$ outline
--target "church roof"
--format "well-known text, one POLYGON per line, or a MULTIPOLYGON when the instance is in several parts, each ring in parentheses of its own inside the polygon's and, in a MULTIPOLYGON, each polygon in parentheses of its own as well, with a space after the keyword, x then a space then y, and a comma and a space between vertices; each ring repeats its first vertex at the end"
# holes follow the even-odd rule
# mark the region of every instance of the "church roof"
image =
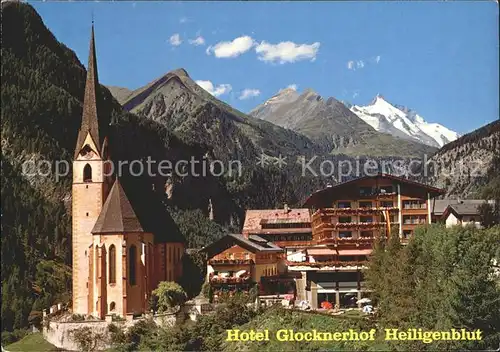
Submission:
POLYGON ((145 232, 135 212, 120 183, 118 177, 113 185, 109 195, 94 226, 92 234, 111 233, 120 233, 145 232))
POLYGON ((128 199, 133 208, 138 219, 144 231, 153 234, 155 243, 185 243, 186 241, 180 230, 163 201, 165 197, 163 192, 157 192, 152 189, 151 179, 147 176, 140 177, 123 175, 120 179, 120 184, 125 192, 128 199))
POLYGON ((96 146, 98 154, 101 150, 101 142, 99 134, 99 128, 97 110, 97 94, 99 91, 99 87, 95 49, 94 31, 94 27, 92 23, 91 38, 86 80, 81 127, 78 134, 77 143, 74 156, 76 160, 79 151, 83 148, 83 144, 88 133, 90 134, 96 146))

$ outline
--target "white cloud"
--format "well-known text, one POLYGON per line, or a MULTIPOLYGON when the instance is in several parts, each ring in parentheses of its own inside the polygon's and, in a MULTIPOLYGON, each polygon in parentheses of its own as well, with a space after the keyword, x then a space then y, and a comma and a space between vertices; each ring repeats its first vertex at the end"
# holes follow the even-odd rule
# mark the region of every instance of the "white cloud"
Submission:
POLYGON ((183 24, 188 22, 189 20, 190 19, 186 17, 182 17, 179 19, 179 23, 183 24))
POLYGON ((365 60, 351 60, 347 62, 347 68, 350 70, 362 69, 363 68, 369 63, 373 63, 377 64, 380 62, 381 58, 381 56, 380 55, 376 56, 376 57, 365 60))
POLYGON ((172 35, 169 40, 170 44, 174 46, 179 46, 182 42, 182 41, 179 34, 177 33, 176 33, 172 35))
POLYGON ((239 98, 241 100, 249 99, 250 98, 259 96, 261 92, 257 89, 250 89, 248 88, 243 90, 239 98))
POLYGON ((359 60, 353 61, 355 60, 351 60, 347 62, 347 67, 350 71, 351 70, 361 69, 365 67, 365 63, 363 60, 359 60))
POLYGON ((204 45, 205 43, 205 39, 201 36, 197 36, 197 38, 189 40, 189 43, 196 46, 204 45))
POLYGON ((232 89, 232 86, 229 84, 222 84, 215 86, 214 85, 211 81, 205 80, 196 80, 195 82, 202 88, 214 96, 217 97, 221 95, 229 93, 232 89))
POLYGON ((213 52, 217 58, 233 58, 238 56, 248 51, 254 44, 254 40, 249 36, 243 36, 236 38, 232 41, 226 42, 220 42, 213 46, 208 47, 206 51, 207 55, 213 52))
POLYGON ((277 44, 271 44, 264 41, 257 45, 255 49, 259 59, 266 62, 277 62, 281 64, 294 62, 309 59, 314 62, 320 46, 319 41, 312 44, 297 44, 291 41, 281 42, 277 44))

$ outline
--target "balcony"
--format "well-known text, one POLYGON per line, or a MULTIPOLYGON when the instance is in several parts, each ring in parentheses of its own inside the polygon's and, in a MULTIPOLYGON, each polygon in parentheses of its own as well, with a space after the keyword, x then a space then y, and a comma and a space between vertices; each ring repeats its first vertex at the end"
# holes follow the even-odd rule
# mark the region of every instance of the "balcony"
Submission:
POLYGON ((312 267, 319 267, 317 268, 326 267, 362 267, 366 265, 367 261, 324 261, 322 262, 287 262, 287 265, 291 266, 312 267))
POLYGON ((219 277, 215 276, 210 278, 210 284, 246 284, 251 283, 251 277, 247 276, 248 277, 219 277))
POLYGON ((424 225, 428 223, 426 219, 413 219, 411 220, 405 220, 403 223, 403 225, 424 225))
POLYGON ((211 265, 253 265, 254 263, 255 262, 251 259, 212 259, 207 262, 211 265))
POLYGON ((371 190, 373 191, 365 192, 360 192, 359 197, 360 199, 377 198, 393 197, 397 195, 397 192, 391 191, 392 192, 387 192, 383 190, 371 190))
POLYGON ((359 245, 363 246, 364 245, 368 245, 372 244, 375 239, 375 237, 374 236, 370 237, 360 237, 356 238, 352 237, 342 237, 344 238, 333 236, 324 236, 319 238, 318 243, 321 244, 345 245, 347 245, 351 244, 357 246, 359 245))
POLYGON ((376 214, 382 211, 398 211, 400 208, 393 206, 389 207, 373 207, 351 208, 322 208, 318 210, 312 215, 313 223, 313 227, 318 225, 315 223, 322 218, 320 217, 325 217, 335 215, 359 215, 357 214, 363 215, 376 214))
POLYGON ((425 210, 427 209, 427 205, 426 203, 414 204, 407 203, 403 203, 403 210, 407 210, 418 209, 425 210))
MULTIPOLYGON (((332 224, 333 229, 377 229, 386 226, 387 222, 351 222, 347 223, 340 223, 332 224)), ((397 224, 397 222, 395 223, 391 222, 391 224, 397 224)))

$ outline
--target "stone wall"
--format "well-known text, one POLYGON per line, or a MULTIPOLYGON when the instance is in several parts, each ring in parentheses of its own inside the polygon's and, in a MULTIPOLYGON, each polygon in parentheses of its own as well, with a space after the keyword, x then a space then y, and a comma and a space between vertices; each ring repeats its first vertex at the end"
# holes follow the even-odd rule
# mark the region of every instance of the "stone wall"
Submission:
POLYGON ((169 313, 165 314, 160 314, 156 315, 153 317, 153 321, 159 326, 168 327, 173 327, 176 323, 179 313, 169 313))
MULTIPOLYGON (((105 321, 85 321, 81 322, 51 322, 44 324, 43 331, 43 335, 46 340, 58 348, 71 351, 78 351, 78 347, 74 340, 73 340, 71 331, 85 327, 90 327, 95 333, 99 333, 105 336, 107 335, 107 328, 109 323, 105 321)), ((108 341, 99 341, 99 349, 105 349, 110 347, 108 341)))
MULTIPOLYGON (((78 347, 72 336, 72 331, 83 328, 88 327, 92 330, 94 334, 101 334, 103 337, 102 341, 97 341, 98 343, 97 350, 104 350, 110 348, 108 330, 108 325, 113 324, 126 330, 143 319, 139 319, 119 321, 113 321, 109 320, 77 321, 54 321, 46 320, 43 327, 43 335, 46 340, 58 348, 70 351, 79 351, 78 347)), ((158 326, 172 327, 175 325, 178 315, 183 313, 178 312, 174 313, 157 315, 153 316, 153 320, 158 326)))

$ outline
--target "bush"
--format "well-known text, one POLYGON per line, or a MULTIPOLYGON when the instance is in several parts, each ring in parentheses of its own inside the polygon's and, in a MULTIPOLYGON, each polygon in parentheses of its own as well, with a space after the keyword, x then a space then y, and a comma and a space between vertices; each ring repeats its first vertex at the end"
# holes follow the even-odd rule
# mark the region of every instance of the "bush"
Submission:
POLYGON ((213 289, 210 284, 209 282, 205 282, 202 287, 201 292, 204 297, 208 299, 210 303, 213 303, 213 289))
POLYGON ((112 323, 108 325, 109 339, 109 340, 111 347, 116 349, 126 343, 126 335, 123 329, 112 323))
POLYGON ((72 336, 80 351, 90 352, 91 351, 95 351, 99 350, 101 344, 104 340, 105 336, 101 333, 97 333, 89 327, 83 327, 81 328, 75 329, 70 332, 72 336))
POLYGON ((81 314, 72 314, 71 319, 72 321, 76 322, 80 321, 84 321, 85 320, 85 316, 81 314))
POLYGON ((184 304, 187 299, 187 295, 181 286, 174 282, 170 282, 164 281, 159 283, 158 287, 153 291, 153 295, 157 297, 158 312, 163 313, 174 307, 184 304))
POLYGON ((12 332, 4 331, 1 332, 1 342, 2 346, 5 346, 13 343, 21 339, 25 336, 27 335, 27 330, 21 329, 17 329, 12 332))

